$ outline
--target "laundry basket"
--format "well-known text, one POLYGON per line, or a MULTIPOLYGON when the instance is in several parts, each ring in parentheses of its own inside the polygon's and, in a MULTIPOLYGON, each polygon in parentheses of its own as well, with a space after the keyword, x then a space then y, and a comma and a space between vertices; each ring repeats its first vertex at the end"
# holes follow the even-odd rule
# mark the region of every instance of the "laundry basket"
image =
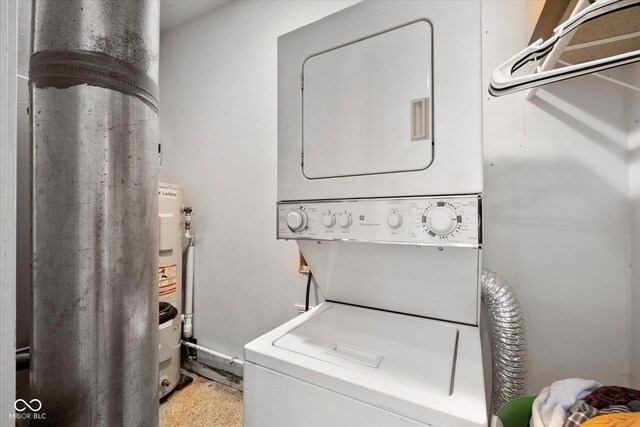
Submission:
POLYGON ((492 427, 528 427, 532 412, 532 404, 536 397, 537 396, 526 396, 509 401, 500 408, 492 419, 492 427))

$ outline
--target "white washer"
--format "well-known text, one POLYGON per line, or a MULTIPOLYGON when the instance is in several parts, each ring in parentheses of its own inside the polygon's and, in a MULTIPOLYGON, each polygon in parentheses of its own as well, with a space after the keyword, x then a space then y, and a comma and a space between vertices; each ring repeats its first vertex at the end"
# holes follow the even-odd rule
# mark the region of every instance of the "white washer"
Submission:
POLYGON ((480 209, 479 195, 464 196, 326 201, 279 203, 278 237, 295 239, 315 276, 321 292, 327 300, 314 309, 246 345, 244 378, 245 426, 388 426, 392 425, 487 426, 487 415, 479 329, 480 209), (346 229, 320 219, 328 215, 348 215, 354 219, 346 229), (304 218, 305 227, 298 230, 298 218, 289 225, 291 214, 304 218), (400 226, 389 225, 389 217, 401 217, 400 226), (445 225, 437 212, 451 222, 445 225))
POLYGON ((319 306, 248 344, 245 348, 245 391, 244 426, 461 426, 485 426, 487 421, 479 335, 475 327, 324 301, 319 306))
POLYGON ((296 240, 326 301, 309 312, 290 321, 245 346, 244 391, 244 426, 487 426, 487 411, 479 329, 481 249, 482 152, 481 1, 433 1, 365 1, 278 38, 278 177, 277 238, 296 240))

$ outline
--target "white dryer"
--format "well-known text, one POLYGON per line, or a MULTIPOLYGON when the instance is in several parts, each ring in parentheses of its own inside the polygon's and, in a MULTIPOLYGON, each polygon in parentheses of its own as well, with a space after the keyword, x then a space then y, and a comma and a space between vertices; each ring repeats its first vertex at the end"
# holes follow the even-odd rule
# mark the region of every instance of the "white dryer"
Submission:
POLYGON ((380 197, 467 194, 482 193, 482 137, 481 0, 461 0, 387 1, 377 0, 362 2, 278 38, 278 201, 288 201, 380 197))
POLYGON ((487 411, 479 329, 481 249, 482 137, 481 87, 481 6, 479 1, 366 1, 278 38, 279 108, 277 238, 296 240, 326 301, 308 312, 245 345, 244 396, 244 426, 487 426, 487 411))

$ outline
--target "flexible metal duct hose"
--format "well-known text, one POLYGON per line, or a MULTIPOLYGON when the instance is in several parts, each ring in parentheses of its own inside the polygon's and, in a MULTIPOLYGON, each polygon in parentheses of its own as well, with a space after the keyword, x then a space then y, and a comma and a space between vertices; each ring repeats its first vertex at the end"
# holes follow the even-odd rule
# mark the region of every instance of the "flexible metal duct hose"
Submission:
POLYGON ((493 272, 483 269, 481 281, 481 295, 482 301, 487 310, 492 359, 492 383, 491 414, 495 414, 503 404, 513 399, 524 396, 526 391, 527 371, 527 359, 525 326, 520 303, 514 291, 503 277, 493 272))

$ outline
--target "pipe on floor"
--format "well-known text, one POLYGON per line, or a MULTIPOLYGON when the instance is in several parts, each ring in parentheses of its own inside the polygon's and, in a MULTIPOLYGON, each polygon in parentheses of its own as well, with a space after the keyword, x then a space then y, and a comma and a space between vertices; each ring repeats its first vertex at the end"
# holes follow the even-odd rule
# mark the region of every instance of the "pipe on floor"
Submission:
POLYGON ((33 325, 31 347, 31 396, 40 400, 47 418, 31 420, 31 425, 88 426, 158 426, 158 346, 157 243, 158 104, 159 2, 154 0, 34 0, 31 68, 30 72, 32 149, 33 251, 33 325))
POLYGON ((182 340, 182 344, 187 347, 195 349, 202 352, 219 358, 232 365, 242 366, 243 368, 244 364, 243 360, 233 357, 227 355, 187 341, 182 340))

